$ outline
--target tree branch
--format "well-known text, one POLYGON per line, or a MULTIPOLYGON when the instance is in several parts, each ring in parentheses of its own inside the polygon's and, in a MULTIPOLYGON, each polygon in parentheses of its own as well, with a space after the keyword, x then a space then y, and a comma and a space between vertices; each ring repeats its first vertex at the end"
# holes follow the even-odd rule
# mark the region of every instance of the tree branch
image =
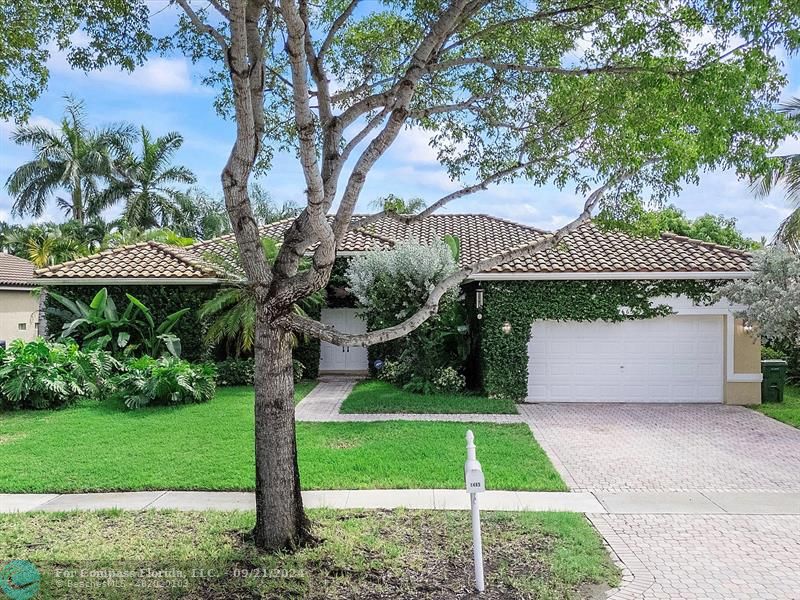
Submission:
MULTIPOLYGON (((593 211, 610 187, 615 186, 634 176, 637 172, 625 172, 617 176, 612 176, 609 181, 590 194, 585 202, 582 212, 572 221, 555 232, 535 241, 480 260, 451 274, 434 287, 423 306, 413 315, 398 325, 361 334, 350 334, 338 331, 333 327, 312 319, 293 314, 283 317, 283 321, 288 328, 336 345, 367 346, 397 339, 406 335, 421 325, 438 312, 438 304, 443 295, 472 275, 488 270, 514 259, 524 257, 556 247, 563 238, 574 231, 590 218, 593 211)), ((652 163, 650 160, 642 168, 652 163)))
MULTIPOLYGON (((200 34, 208 34, 217 42, 221 49, 227 66, 229 66, 228 55, 228 45, 223 35, 216 29, 203 21, 195 11, 191 7, 188 0, 175 0, 189 18, 195 29, 200 34)), ((230 17, 229 13, 226 18, 230 17)))
POLYGON ((552 66, 538 66, 515 63, 501 62, 479 57, 464 57, 443 61, 430 66, 429 71, 436 72, 463 66, 478 65, 485 66, 497 71, 511 71, 536 74, 552 74, 570 76, 584 76, 601 73, 618 74, 659 73, 674 76, 684 75, 692 72, 696 69, 661 69, 650 67, 611 65, 607 65, 599 67, 573 68, 568 68, 552 66))

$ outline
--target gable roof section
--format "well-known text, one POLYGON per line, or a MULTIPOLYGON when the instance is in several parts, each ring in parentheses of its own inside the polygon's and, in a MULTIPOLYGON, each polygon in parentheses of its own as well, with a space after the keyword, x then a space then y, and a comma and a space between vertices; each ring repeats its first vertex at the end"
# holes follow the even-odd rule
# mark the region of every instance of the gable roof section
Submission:
POLYGON ((557 248, 510 261, 488 271, 491 273, 542 274, 590 274, 613 273, 641 274, 658 273, 750 273, 751 255, 746 252, 714 244, 666 233, 659 238, 636 237, 617 231, 604 231, 591 223, 586 223, 564 238, 557 248))
POLYGON ((153 279, 180 282, 185 281, 217 279, 218 275, 211 266, 204 263, 193 254, 183 249, 152 241, 140 243, 103 251, 99 253, 46 268, 36 270, 36 278, 55 280, 99 280, 116 279, 134 282, 151 283, 153 279))
POLYGON ((34 280, 34 265, 26 259, 5 253, 0 253, 0 286, 7 287, 16 287, 25 288, 34 286, 38 283, 34 280))
MULTIPOLYGON (((340 252, 360 252, 389 249, 394 245, 394 240, 383 238, 367 231, 357 230, 348 231, 339 246, 340 252)), ((233 259, 235 252, 235 235, 231 233, 214 239, 201 241, 189 246, 184 249, 201 259, 210 254, 221 256, 226 259, 233 259)), ((278 241, 282 240, 286 231, 295 219, 289 218, 259 227, 260 237, 269 237, 278 241)), ((333 217, 329 217, 330 222, 333 217)))
MULTIPOLYGON (((742 251, 671 234, 664 234, 659 238, 634 237, 618 231, 604 231, 588 222, 564 238, 558 247, 506 262, 479 275, 474 278, 586 278, 596 276, 631 278, 669 276, 689 278, 747 276, 750 271, 751 254, 742 251)), ((148 242, 105 251, 95 255, 36 271, 37 278, 66 283, 97 279, 111 279, 149 283, 210 283, 222 278, 209 254, 217 254, 229 259, 235 254, 235 238, 230 234, 183 248, 172 247, 156 242, 148 242)), ((346 234, 338 249, 343 254, 390 249, 400 242, 413 239, 425 244, 449 234, 458 237, 461 243, 460 266, 466 266, 478 260, 542 239, 549 232, 484 214, 438 214, 410 223, 389 216, 362 227, 357 226, 363 215, 353 216, 355 228, 346 234)), ((260 228, 262 235, 281 240, 292 219, 286 219, 260 228)))

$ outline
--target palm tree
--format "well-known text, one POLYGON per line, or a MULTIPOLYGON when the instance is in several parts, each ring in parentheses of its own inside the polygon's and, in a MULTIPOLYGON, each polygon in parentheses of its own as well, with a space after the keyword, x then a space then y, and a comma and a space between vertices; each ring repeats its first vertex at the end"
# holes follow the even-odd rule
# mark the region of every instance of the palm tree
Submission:
POLYGON ((116 175, 116 179, 103 196, 103 203, 109 205, 120 199, 124 199, 125 205, 122 216, 129 225, 143 229, 170 226, 179 219, 181 191, 173 187, 174 184, 190 184, 195 182, 195 176, 187 167, 171 165, 171 159, 183 142, 182 136, 175 131, 154 139, 152 135, 146 128, 141 127, 141 156, 136 156, 130 153, 124 158, 116 175))
MULTIPOLYGON (((232 259, 217 255, 205 256, 207 260, 217 264, 220 270, 231 275, 228 287, 222 288, 197 311, 201 319, 213 319, 206 334, 206 342, 212 345, 224 342, 237 354, 250 351, 254 343, 256 315, 256 302, 252 287, 247 284, 246 280, 236 275, 242 271, 238 266, 237 248, 231 246, 232 259)), ((324 301, 324 295, 319 291, 293 305, 294 312, 305 317, 307 312, 321 307, 324 301)), ((274 239, 262 238, 262 246, 268 263, 273 265, 278 253, 279 245, 274 239)), ((308 268, 309 264, 302 264, 300 268, 308 268)), ((297 342, 296 338, 292 338, 293 345, 297 342)))
POLYGON ((135 135, 130 125, 116 125, 101 129, 88 129, 83 102, 67 95, 66 113, 57 130, 30 124, 18 127, 12 134, 12 139, 16 144, 33 146, 35 153, 35 159, 17 168, 7 180, 6 186, 14 201, 12 214, 41 217, 51 196, 59 190, 64 190, 69 194, 68 198, 57 197, 57 205, 71 218, 81 223, 89 216, 97 215, 103 207, 97 201, 102 182, 111 175, 115 160, 135 135))
POLYGON ((7 238, 8 244, 16 249, 15 255, 26 257, 38 268, 60 263, 86 254, 87 250, 74 238, 62 232, 62 226, 54 223, 46 223, 17 229, 9 234, 7 238))
MULTIPOLYGON (((768 195, 779 186, 784 188, 786 198, 794 210, 779 226, 774 237, 774 242, 781 242, 795 252, 800 251, 800 154, 778 156, 779 163, 770 173, 754 181, 753 188, 757 195, 762 197, 768 195)), ((779 107, 779 111, 787 115, 793 120, 800 123, 800 98, 794 98, 779 107)))
POLYGON ((178 233, 168 228, 159 228, 144 230, 137 227, 130 227, 123 221, 116 222, 116 228, 104 236, 100 245, 101 248, 116 248, 148 241, 153 241, 172 246, 183 247, 193 244, 196 240, 190 237, 183 237, 178 233))

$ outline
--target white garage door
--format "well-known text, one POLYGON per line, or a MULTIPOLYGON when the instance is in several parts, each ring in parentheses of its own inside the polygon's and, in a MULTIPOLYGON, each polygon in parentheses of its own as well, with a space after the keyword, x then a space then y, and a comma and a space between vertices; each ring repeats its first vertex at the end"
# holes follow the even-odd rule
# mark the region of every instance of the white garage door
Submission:
POLYGON ((538 321, 534 323, 528 348, 529 361, 528 402, 723 402, 723 318, 719 316, 691 316, 687 315, 618 323, 538 321))

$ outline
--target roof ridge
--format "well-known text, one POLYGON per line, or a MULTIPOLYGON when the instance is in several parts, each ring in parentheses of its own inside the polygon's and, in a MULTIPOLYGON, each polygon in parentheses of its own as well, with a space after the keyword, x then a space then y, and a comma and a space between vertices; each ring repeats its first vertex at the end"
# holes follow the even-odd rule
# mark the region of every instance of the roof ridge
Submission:
MULTIPOLYGON (((553 232, 530 225, 518 222, 513 220, 484 213, 451 213, 452 215, 475 216, 482 217, 508 224, 524 228, 540 234, 549 234, 553 232)), ((446 216, 443 213, 441 216, 446 216)))
POLYGON ((163 252, 175 258, 184 262, 189 265, 198 269, 205 273, 212 273, 216 275, 220 275, 213 268, 195 259, 191 253, 182 253, 183 247, 173 246, 160 242, 152 241, 152 245, 153 245, 163 252))
MULTIPOLYGON (((186 247, 187 248, 192 248, 211 243, 217 243, 235 236, 235 234, 232 230, 230 233, 204 240, 200 240, 186 247)), ((258 225, 259 233, 261 229, 273 226, 277 224, 295 220, 298 217, 288 217, 262 225, 258 225)))
POLYGON ((50 272, 55 273, 59 271, 62 267, 73 266, 77 264, 81 264, 90 260, 103 256, 112 255, 127 250, 148 245, 152 245, 156 243, 152 240, 146 240, 141 242, 119 246, 112 248, 107 248, 89 255, 62 262, 55 265, 50 265, 35 270, 33 274, 38 275, 50 272))
POLYGON ((690 243, 694 245, 712 248, 746 257, 751 257, 753 256, 752 252, 731 247, 720 244, 673 233, 674 232, 665 231, 660 234, 660 238, 673 239, 690 243))

